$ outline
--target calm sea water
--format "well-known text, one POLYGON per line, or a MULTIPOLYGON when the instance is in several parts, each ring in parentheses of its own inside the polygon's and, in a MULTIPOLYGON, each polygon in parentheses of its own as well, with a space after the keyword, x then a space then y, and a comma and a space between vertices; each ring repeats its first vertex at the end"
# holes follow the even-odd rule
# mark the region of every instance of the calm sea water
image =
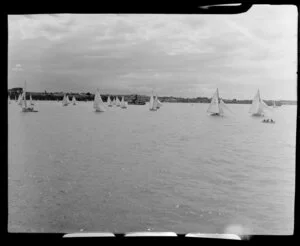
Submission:
POLYGON ((249 105, 228 105, 234 113, 222 118, 207 116, 206 111, 208 104, 185 104, 165 103, 159 111, 155 112, 148 111, 148 106, 129 105, 127 109, 110 108, 104 113, 94 113, 92 107, 92 102, 80 102, 75 106, 62 107, 60 102, 38 102, 39 113, 22 113, 14 101, 9 107, 9 181, 9 231, 28 232, 67 232, 90 231, 128 232, 135 231, 173 231, 179 233, 195 232, 210 233, 223 233, 228 225, 237 224, 252 234, 293 234, 294 212, 295 168, 296 106, 283 106, 272 110, 276 124, 263 124, 260 119, 250 117, 248 113, 249 105))

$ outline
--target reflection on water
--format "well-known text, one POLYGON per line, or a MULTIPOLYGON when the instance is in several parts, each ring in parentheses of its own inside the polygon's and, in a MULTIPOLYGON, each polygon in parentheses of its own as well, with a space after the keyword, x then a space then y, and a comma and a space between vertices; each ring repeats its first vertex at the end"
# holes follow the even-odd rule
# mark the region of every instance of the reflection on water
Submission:
POLYGON ((235 114, 222 118, 206 116, 207 104, 164 104, 162 108, 156 112, 149 111, 147 106, 129 105, 126 110, 115 107, 99 114, 93 113, 92 102, 80 102, 75 106, 62 107, 61 103, 53 102, 39 102, 39 112, 34 114, 25 114, 20 112, 20 108, 13 102, 9 107, 9 231, 58 232, 99 231, 121 232, 153 230, 160 231, 220 233, 242 227, 254 234, 291 234, 293 230, 295 161, 296 106, 285 106, 275 109, 273 114, 276 124, 261 124, 262 120, 248 116, 249 105, 229 105, 235 114))

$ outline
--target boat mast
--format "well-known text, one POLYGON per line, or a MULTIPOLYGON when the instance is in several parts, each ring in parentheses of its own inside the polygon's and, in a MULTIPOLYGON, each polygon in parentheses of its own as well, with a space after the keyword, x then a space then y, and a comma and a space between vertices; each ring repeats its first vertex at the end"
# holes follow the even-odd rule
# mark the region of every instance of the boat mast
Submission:
POLYGON ((24 86, 24 100, 25 108, 27 108, 26 95, 26 81, 25 79, 24 86))

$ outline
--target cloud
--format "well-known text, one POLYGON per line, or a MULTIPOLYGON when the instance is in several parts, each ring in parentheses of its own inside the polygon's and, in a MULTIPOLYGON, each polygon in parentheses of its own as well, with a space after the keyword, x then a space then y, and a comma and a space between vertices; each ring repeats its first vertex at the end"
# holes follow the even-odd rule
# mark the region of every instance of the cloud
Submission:
POLYGON ((57 40, 68 34, 72 30, 72 26, 76 23, 75 22, 71 15, 60 15, 59 18, 55 17, 52 15, 25 15, 18 18, 14 16, 9 16, 9 29, 13 32, 17 32, 21 33, 21 39, 23 40, 30 39, 34 39, 40 37, 44 37, 50 40, 57 40))
POLYGON ((15 67, 12 68, 12 71, 18 72, 23 71, 24 71, 24 70, 21 64, 16 64, 15 67))
MULTIPOLYGON (((291 89, 284 89, 283 81, 290 88, 294 88, 296 71, 297 23, 297 11, 288 8, 280 11, 276 6, 256 6, 245 14, 237 15, 118 15, 111 14, 95 15, 60 14, 53 15, 9 16, 9 63, 13 71, 19 71, 15 64, 26 64, 26 73, 38 91, 46 87, 55 90, 75 88, 87 91, 99 85, 105 92, 122 91, 127 94, 140 89, 142 94, 154 87, 161 93, 174 94, 194 97, 198 95, 210 96, 216 87, 220 87, 220 93, 233 97, 237 94, 252 97, 254 87, 260 86, 266 88, 266 96, 279 97, 282 90, 288 99, 291 89), (279 89, 273 90, 274 82, 279 89)), ((17 74, 13 73, 8 75, 12 83, 17 83, 17 74)))

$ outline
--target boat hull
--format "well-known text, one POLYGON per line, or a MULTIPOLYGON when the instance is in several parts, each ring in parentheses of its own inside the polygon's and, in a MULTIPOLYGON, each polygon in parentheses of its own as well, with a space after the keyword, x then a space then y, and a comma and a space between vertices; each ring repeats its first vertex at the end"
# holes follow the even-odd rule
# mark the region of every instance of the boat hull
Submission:
POLYGON ((38 112, 38 111, 32 108, 22 108, 22 112, 38 112))
POLYGON ((256 113, 251 115, 254 117, 264 117, 264 114, 260 113, 256 113))
POLYGON ((99 109, 95 109, 95 112, 105 112, 105 110, 99 109))
POLYGON ((209 115, 212 116, 219 116, 223 117, 224 116, 219 113, 213 113, 209 115))

